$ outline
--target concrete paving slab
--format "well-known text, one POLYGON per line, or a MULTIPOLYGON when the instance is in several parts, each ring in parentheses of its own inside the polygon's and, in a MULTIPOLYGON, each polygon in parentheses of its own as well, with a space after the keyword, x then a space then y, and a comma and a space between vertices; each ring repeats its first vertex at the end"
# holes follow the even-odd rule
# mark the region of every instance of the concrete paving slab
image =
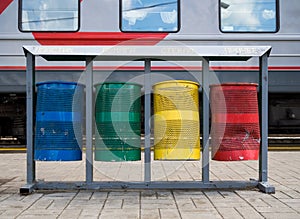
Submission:
MULTIPOLYGON (((35 191, 32 195, 24 196, 19 195, 19 188, 25 184, 26 174, 26 153, 0 154, 0 219, 12 218, 16 219, 29 218, 89 218, 112 218, 116 219, 121 218, 155 219, 178 218, 184 219, 197 218, 251 218, 289 218, 296 219, 300 218, 300 152, 277 152, 271 151, 269 155, 269 183, 275 185, 276 194, 263 194, 256 189, 242 190, 127 190, 103 191, 99 190, 41 191, 35 191)), ((174 180, 201 180, 201 160, 188 162, 153 161, 152 171, 153 180, 169 181, 174 180)), ((37 162, 37 180, 74 181, 85 180, 85 160, 77 162, 37 162)), ((123 180, 134 181, 143 180, 143 161, 138 162, 122 163, 95 162, 94 175, 94 180, 105 181, 109 180, 114 181, 123 180)), ((210 180, 247 180, 251 178, 258 179, 258 161, 228 162, 221 162, 211 161, 210 166, 210 180)))

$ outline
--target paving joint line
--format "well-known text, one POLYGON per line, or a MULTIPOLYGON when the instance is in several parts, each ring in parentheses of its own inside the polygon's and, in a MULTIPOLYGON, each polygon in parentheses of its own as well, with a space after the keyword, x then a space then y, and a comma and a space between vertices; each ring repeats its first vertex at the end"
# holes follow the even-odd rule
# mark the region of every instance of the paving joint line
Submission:
POLYGON ((203 193, 206 198, 207 198, 214 208, 218 213, 221 217, 222 218, 224 219, 223 215, 221 213, 217 208, 212 201, 207 195, 204 191, 203 193))
POLYGON ((64 211, 68 206, 75 198, 78 194, 80 190, 78 190, 74 196, 69 200, 63 209, 57 217, 58 218, 61 216, 64 211))
MULTIPOLYGON (((265 218, 267 217, 263 216, 262 212, 257 211, 255 207, 251 204, 251 202, 246 199, 239 194, 235 191, 234 193, 237 193, 235 194, 243 200, 255 210, 258 214, 264 218, 265 218)), ((273 206, 271 206, 267 203, 263 200, 265 199, 258 198, 261 200, 269 206, 271 207, 273 206)))
MULTIPOLYGON (((23 209, 20 213, 15 216, 15 218, 17 218, 23 213, 26 211, 39 200, 44 196, 42 194, 41 196, 30 204, 27 208, 23 209)), ((26 196, 23 198, 27 197, 29 196, 26 196)))
POLYGON ((175 196, 173 190, 171 190, 171 193, 173 197, 176 207, 177 210, 180 217, 180 219, 182 219, 182 217, 178 204, 175 196))
POLYGON ((106 197, 101 208, 99 213, 97 217, 99 219, 105 206, 109 196, 110 192, 107 192, 106 197))

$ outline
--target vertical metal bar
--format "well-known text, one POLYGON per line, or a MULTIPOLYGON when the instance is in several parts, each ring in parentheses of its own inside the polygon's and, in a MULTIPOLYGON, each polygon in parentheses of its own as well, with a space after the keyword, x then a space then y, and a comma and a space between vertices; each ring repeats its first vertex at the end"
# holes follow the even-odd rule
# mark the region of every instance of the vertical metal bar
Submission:
POLYGON ((91 57, 87 57, 86 60, 86 68, 85 72, 86 80, 86 183, 92 183, 93 181, 93 129, 93 58, 91 57))
POLYGON ((260 80, 259 87, 260 112, 260 118, 261 140, 260 151, 259 160, 259 181, 262 182, 267 182, 268 174, 267 166, 268 158, 268 54, 266 54, 259 58, 259 76, 260 80))
POLYGON ((35 56, 28 52, 26 56, 26 109, 27 113, 26 122, 26 126, 27 152, 27 184, 33 184, 35 181, 36 175, 36 171, 34 157, 34 138, 33 140, 34 132, 34 108, 35 86, 35 56))
POLYGON ((202 149, 202 180, 205 184, 209 182, 209 60, 203 58, 202 63, 202 93, 203 97, 202 108, 202 124, 203 122, 202 129, 202 149))
POLYGON ((144 138, 145 136, 144 145, 144 181, 146 182, 150 182, 151 180, 151 77, 150 72, 151 74, 151 62, 150 58, 145 60, 144 73, 144 127, 145 133, 144 138))

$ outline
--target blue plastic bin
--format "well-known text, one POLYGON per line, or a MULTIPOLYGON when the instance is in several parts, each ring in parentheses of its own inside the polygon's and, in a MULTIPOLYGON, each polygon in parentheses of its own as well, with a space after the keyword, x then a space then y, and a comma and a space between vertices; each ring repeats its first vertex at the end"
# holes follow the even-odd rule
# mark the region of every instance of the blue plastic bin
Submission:
POLYGON ((37 83, 37 97, 36 116, 35 139, 35 150, 34 156, 35 160, 48 161, 69 161, 82 160, 82 126, 83 108, 84 86, 73 82, 55 81, 49 81, 47 82, 43 82, 37 83))

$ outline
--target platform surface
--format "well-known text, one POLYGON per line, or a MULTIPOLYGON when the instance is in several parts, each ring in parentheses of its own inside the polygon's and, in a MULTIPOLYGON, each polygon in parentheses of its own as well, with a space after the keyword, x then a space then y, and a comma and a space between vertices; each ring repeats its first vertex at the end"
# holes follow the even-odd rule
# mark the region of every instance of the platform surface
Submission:
MULTIPOLYGON (((232 218, 285 218, 300 218, 300 152, 277 152, 271 151, 269 155, 269 183, 276 188, 276 194, 265 194, 258 191, 258 189, 244 190, 150 190, 125 191, 123 190, 107 191, 37 191, 27 196, 21 196, 18 189, 25 184, 26 172, 26 153, 8 153, 0 154, 0 218, 73 218, 120 218, 124 219, 139 218, 149 219, 154 218, 187 218, 232 218)), ((168 181, 189 180, 201 180, 201 160, 184 162, 152 161, 152 180, 168 181)), ((124 163, 98 162, 94 161, 94 181, 143 181, 143 161, 124 163)), ((37 162, 37 179, 48 181, 85 181, 85 165, 84 160, 72 162, 37 162)), ((249 178, 258 179, 258 161, 228 162, 210 161, 210 180, 249 180, 249 178)))

